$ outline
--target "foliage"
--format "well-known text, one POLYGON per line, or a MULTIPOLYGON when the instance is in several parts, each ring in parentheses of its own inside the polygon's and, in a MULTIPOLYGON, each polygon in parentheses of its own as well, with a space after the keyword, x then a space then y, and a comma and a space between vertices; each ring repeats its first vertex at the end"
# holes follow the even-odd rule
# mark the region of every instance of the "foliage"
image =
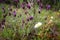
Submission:
MULTIPOLYGON (((56 40, 60 40, 60 34, 59 34, 60 33, 60 12, 58 11, 56 12, 51 10, 42 9, 39 14, 39 8, 38 7, 37 4, 34 5, 35 7, 33 7, 31 9, 26 8, 26 9, 22 9, 22 8, 15 8, 13 5, 11 7, 12 8, 11 15, 9 15, 9 12, 10 12, 8 9, 11 6, 6 4, 0 4, 1 6, 0 6, 0 9, 2 9, 2 6, 4 6, 6 12, 4 13, 2 12, 2 10, 0 10, 0 20, 1 20, 1 24, 3 19, 5 19, 6 21, 5 21, 5 25, 2 25, 1 28, 2 30, 1 30, 2 31, 1 34, 0 34, 3 39, 7 39, 7 40, 55 40, 56 39, 56 40), (42 22, 42 26, 40 26, 39 28, 34 28, 35 24, 39 22, 42 22), (7 16, 5 18, 3 18, 3 16, 2 16, 3 14, 7 14, 7 16), (16 16, 15 17, 13 13, 14 13, 14 11, 16 12, 16 16), (25 12, 27 12, 26 14, 25 12), (16 11, 15 10, 16 10, 16 11), (4 26, 4 27, 3 27, 4 26)), ((46 4, 49 4, 52 5, 52 7, 55 7, 56 5, 53 6, 53 4, 50 4, 51 3, 51 0, 48 2, 48 0, 45 0, 45 2, 43 1, 43 3, 46 6, 46 4), (47 2, 46 1, 47 1, 47 2)), ((19 4, 22 3, 23 1, 21 0, 19 4)), ((59 8, 59 2, 57 3, 58 4, 58 8, 59 8)), ((11 1, 11 0, 8 0, 8 1, 11 1)), ((52 2, 53 3, 53 2, 52 2)), ((56 8, 57 8, 57 7, 56 8)))

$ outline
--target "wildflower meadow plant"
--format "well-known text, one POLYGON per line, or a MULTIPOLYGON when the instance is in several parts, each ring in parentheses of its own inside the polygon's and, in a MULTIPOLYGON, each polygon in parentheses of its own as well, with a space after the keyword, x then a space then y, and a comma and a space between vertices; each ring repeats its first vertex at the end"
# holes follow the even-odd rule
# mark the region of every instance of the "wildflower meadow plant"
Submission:
POLYGON ((25 4, 24 1, 21 5, 22 8, 25 9, 25 4))
POLYGON ((39 6, 40 10, 41 9, 43 8, 43 4, 41 3, 39 6))
POLYGON ((29 18, 27 18, 27 21, 29 21, 29 18))
POLYGON ((38 11, 39 15, 41 12, 40 8, 38 11))
POLYGON ((12 1, 19 2, 19 0, 18 0, 14 0, 12 1))
POLYGON ((46 5, 46 9, 49 10, 51 7, 51 5, 46 5))
POLYGON ((2 21, 2 25, 5 25, 5 21, 7 20, 3 19, 2 21))
POLYGON ((2 12, 5 13, 5 9, 3 5, 2 10, 2 12))
POLYGON ((5 14, 4 13, 3 18, 6 18, 7 14, 5 14))
POLYGON ((16 16, 16 11, 14 9, 13 14, 15 18, 16 16))
POLYGON ((31 9, 29 8, 31 8, 31 3, 29 2, 27 2, 27 8, 31 9))
POLYGON ((33 16, 29 16, 31 17, 28 19, 33 20, 33 16))
MULTIPOLYGON (((53 4, 51 5, 49 1, 48 3, 48 0, 7 0, 3 3, 0 3, 0 10, 1 8, 0 13, 0 34, 1 32, 0 36, 0 40, 58 40, 54 38, 60 38, 60 37, 59 33, 60 33, 59 31, 60 27, 60 21, 59 23, 60 19, 58 16, 60 13, 59 11, 57 11, 49 10, 52 8, 53 10, 52 5, 55 6, 53 4), (5 3, 7 1, 11 1, 12 3, 11 4, 5 3), (59 37, 56 37, 57 33, 59 36, 59 37), (43 3, 45 3, 45 2, 46 1, 47 5, 43 3), (17 6, 19 7, 14 7, 17 6), (58 27, 58 32, 57 30, 58 27), (54 28, 55 27, 57 28, 54 28), (1 30, 2 29, 4 30, 1 30)), ((59 4, 58 2, 57 5, 59 4)), ((3 0, 0 0, 1 1, 3 0)))
POLYGON ((41 0, 37 0, 37 1, 38 6, 41 2, 41 0))

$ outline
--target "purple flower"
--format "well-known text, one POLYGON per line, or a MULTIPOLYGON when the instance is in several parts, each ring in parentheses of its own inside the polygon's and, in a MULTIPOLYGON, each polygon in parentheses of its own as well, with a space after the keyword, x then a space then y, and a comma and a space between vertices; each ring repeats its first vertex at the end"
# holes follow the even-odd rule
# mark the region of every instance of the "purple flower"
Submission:
POLYGON ((19 0, 12 0, 15 2, 19 2, 19 0))
POLYGON ((37 12, 40 13, 40 11, 37 12))
POLYGON ((42 9, 43 8, 43 4, 41 3, 40 5, 40 9, 42 9))
POLYGON ((46 9, 48 10, 52 7, 50 5, 46 5, 46 9))
POLYGON ((41 0, 37 0, 37 4, 39 5, 40 1, 41 0))
POLYGON ((26 20, 29 21, 29 18, 26 20))
POLYGON ((40 5, 42 1, 41 0, 37 0, 37 4, 40 5))
POLYGON ((2 20, 2 25, 5 25, 5 19, 2 20))
POLYGON ((12 8, 10 8, 10 11, 12 11, 12 8))
POLYGON ((25 3, 22 3, 21 6, 24 10, 25 8, 25 3))
POLYGON ((28 19, 33 20, 33 16, 29 16, 31 17, 28 19))
POLYGON ((41 10, 40 8, 38 11, 39 15, 41 11, 41 10))
POLYGON ((40 0, 37 0, 37 2, 40 2, 40 0))
POLYGON ((28 12, 25 12, 26 15, 28 12))
POLYGON ((26 16, 28 12, 26 9, 25 12, 26 16))
POLYGON ((3 5, 2 9, 3 13, 5 13, 5 9, 3 5))
POLYGON ((4 29, 4 25, 1 25, 1 28, 4 29))
POLYGON ((4 10, 4 6, 2 6, 3 11, 4 10))
POLYGON ((11 16, 11 13, 9 11, 9 16, 11 16))
POLYGON ((13 12, 14 17, 16 17, 16 11, 13 12))
POLYGON ((27 3, 27 8, 31 9, 29 8, 31 8, 31 4, 29 3, 27 3))
POLYGON ((22 23, 25 23, 24 19, 23 21, 22 19, 22 23))
POLYGON ((5 18, 7 15, 8 14, 4 14, 3 17, 5 18))

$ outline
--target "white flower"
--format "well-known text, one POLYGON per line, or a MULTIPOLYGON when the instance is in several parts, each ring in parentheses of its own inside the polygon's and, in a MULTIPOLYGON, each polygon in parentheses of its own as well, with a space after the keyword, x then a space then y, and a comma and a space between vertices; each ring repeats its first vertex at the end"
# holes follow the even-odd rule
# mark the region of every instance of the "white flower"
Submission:
POLYGON ((35 24, 34 28, 37 28, 41 26, 43 24, 41 22, 37 22, 39 23, 35 24))
POLYGON ((53 19, 53 16, 51 16, 51 19, 53 19))

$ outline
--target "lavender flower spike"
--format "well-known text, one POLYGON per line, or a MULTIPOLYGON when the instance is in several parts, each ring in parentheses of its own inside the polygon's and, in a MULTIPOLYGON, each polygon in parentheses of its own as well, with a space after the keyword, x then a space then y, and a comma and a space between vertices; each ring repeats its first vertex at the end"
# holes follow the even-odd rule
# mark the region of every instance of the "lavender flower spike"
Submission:
POLYGON ((14 17, 16 17, 16 11, 13 12, 14 17))
POLYGON ((51 7, 51 5, 46 5, 47 10, 49 10, 51 7))
POLYGON ((29 16, 31 17, 28 19, 33 20, 33 16, 29 16))

